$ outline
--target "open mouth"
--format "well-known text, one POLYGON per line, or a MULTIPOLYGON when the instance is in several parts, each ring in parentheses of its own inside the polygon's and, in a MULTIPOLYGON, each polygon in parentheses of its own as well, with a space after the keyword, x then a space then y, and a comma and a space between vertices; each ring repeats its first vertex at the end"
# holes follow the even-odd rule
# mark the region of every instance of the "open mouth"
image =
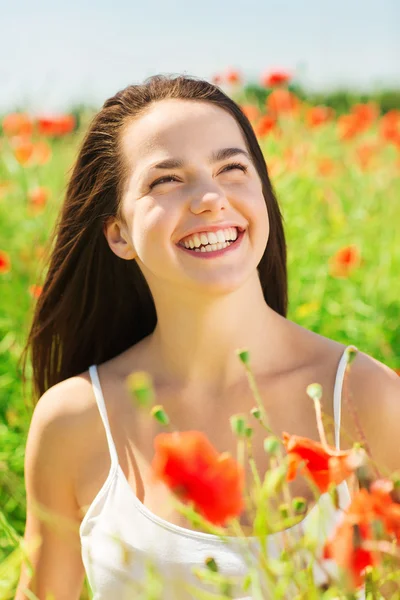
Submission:
POLYGON ((215 242, 215 238, 211 238, 214 243, 211 243, 207 237, 201 237, 201 242, 199 245, 200 238, 194 240, 193 235, 192 237, 190 247, 187 239, 185 245, 182 241, 177 244, 179 248, 188 253, 199 258, 209 258, 219 256, 239 246, 242 240, 246 230, 238 227, 231 227, 226 235, 224 241, 218 241, 222 238, 215 242), (194 246, 193 241, 196 241, 196 246, 194 246))

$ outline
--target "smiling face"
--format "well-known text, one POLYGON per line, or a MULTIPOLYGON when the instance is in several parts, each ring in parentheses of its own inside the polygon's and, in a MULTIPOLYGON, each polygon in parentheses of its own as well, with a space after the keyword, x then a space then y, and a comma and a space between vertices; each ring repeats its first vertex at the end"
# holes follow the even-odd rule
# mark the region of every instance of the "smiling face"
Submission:
POLYGON ((121 214, 125 223, 107 225, 105 232, 110 247, 118 255, 126 259, 135 258, 153 293, 162 282, 185 288, 217 293, 232 291, 254 274, 267 245, 269 230, 268 215, 261 182, 247 149, 244 136, 234 118, 226 111, 210 103, 190 100, 168 99, 153 104, 145 114, 125 127, 121 140, 123 159, 128 173, 121 201, 121 214), (196 246, 195 231, 201 243, 216 243, 212 252, 195 251, 184 246, 196 246), (211 231, 217 236, 204 238, 200 235, 211 231), (225 238, 229 241, 222 242, 221 230, 225 230, 225 238), (238 232, 238 239, 232 243, 238 232))

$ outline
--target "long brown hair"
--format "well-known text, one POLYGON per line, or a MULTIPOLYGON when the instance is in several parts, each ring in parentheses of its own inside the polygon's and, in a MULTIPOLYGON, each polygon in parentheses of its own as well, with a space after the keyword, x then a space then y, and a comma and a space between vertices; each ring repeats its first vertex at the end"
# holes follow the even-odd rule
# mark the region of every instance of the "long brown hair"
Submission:
POLYGON ((123 162, 120 142, 124 126, 142 114, 154 102, 172 98, 210 102, 225 110, 233 116, 244 134, 247 146, 261 180, 270 223, 270 233, 266 250, 258 266, 259 275, 265 299, 268 305, 281 315, 286 316, 287 298, 286 247, 281 213, 270 182, 265 161, 251 124, 238 105, 215 85, 191 76, 174 76, 154 75, 139 85, 130 85, 106 101, 101 109, 94 117, 83 140, 68 184, 65 198, 51 238, 52 251, 42 292, 37 303, 26 345, 22 353, 24 384, 26 380, 26 362, 31 353, 34 403, 50 387, 63 380, 83 372, 92 364, 99 364, 119 354, 151 333, 156 325, 157 317, 151 292, 135 260, 123 260, 112 252, 103 233, 103 224, 109 216, 120 216, 121 191, 126 179, 126 168, 123 162))

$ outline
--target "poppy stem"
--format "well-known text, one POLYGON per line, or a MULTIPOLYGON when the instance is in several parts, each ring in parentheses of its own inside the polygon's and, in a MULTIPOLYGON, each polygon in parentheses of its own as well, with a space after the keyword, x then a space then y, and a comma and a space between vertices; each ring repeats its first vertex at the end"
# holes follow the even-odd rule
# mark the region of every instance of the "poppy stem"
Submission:
POLYGON ((243 438, 239 438, 237 442, 237 461, 244 470, 245 454, 245 441, 243 438))
POLYGON ((263 405, 261 397, 256 383, 255 378, 248 361, 243 363, 245 368, 250 388, 253 394, 255 400, 260 412, 260 422, 268 432, 272 434, 274 433, 268 423, 268 419, 267 414, 263 405))
POLYGON ((252 442, 248 437, 247 442, 247 447, 248 459, 255 483, 258 491, 261 489, 262 484, 260 476, 254 459, 253 453, 252 442))
POLYGON ((323 422, 322 415, 321 404, 319 399, 315 398, 313 398, 316 415, 317 427, 321 443, 323 445, 325 449, 329 449, 329 446, 327 441, 323 422))

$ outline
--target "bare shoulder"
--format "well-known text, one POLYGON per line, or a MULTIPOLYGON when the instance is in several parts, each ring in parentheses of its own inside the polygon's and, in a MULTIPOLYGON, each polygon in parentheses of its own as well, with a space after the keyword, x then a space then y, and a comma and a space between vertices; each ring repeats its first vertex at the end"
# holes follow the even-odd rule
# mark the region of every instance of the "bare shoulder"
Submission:
POLYGON ((84 429, 85 423, 85 418, 93 409, 95 402, 88 371, 78 376, 72 377, 53 386, 42 395, 35 407, 32 418, 30 430, 39 430, 55 436, 55 439, 59 439, 57 435, 79 435, 80 430, 84 429))
POLYGON ((31 456, 35 461, 39 458, 37 453, 43 457, 43 468, 53 468, 53 478, 71 476, 71 485, 73 486, 76 471, 81 463, 84 450, 91 448, 95 432, 94 424, 98 422, 98 412, 88 372, 65 380, 53 386, 42 395, 34 409, 28 434, 27 445, 27 457, 31 456))
POLYGON ((350 367, 347 385, 344 389, 344 397, 342 397, 344 425, 356 440, 360 441, 360 427, 370 448, 374 461, 384 474, 395 471, 400 470, 400 446, 399 442, 400 432, 400 377, 390 368, 366 353, 359 351, 350 367), (357 419, 360 424, 357 428, 357 419), (356 420, 353 413, 357 414, 356 420))
POLYGON ((48 389, 40 398, 35 408, 34 414, 37 419, 42 418, 51 421, 59 422, 60 418, 64 423, 70 418, 85 409, 90 402, 91 396, 91 383, 88 371, 60 382, 48 389))

